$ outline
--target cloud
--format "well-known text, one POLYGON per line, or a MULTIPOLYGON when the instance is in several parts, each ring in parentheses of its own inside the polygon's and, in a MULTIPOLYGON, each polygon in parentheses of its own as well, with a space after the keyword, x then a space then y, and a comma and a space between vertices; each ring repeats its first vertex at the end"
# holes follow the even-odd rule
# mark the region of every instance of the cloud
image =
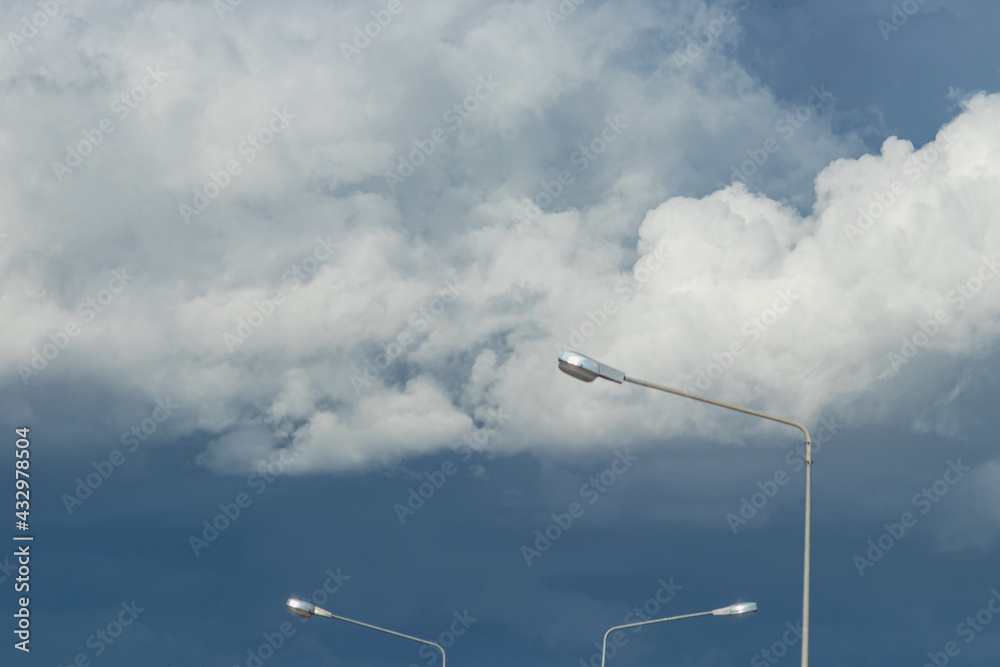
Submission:
MULTIPOLYGON (((280 445, 297 448, 293 471, 355 470, 449 447, 485 424, 488 409, 500 407, 512 417, 496 438, 498 448, 562 454, 604 448, 623 430, 645 440, 686 434, 733 441, 743 436, 722 416, 635 388, 579 384, 555 371, 556 350, 570 344, 628 372, 812 423, 831 412, 852 414, 852 424, 892 421, 912 389, 946 394, 997 338, 997 282, 991 273, 1000 244, 996 219, 1000 97, 977 94, 931 144, 919 148, 891 137, 878 155, 855 156, 857 143, 830 130, 837 96, 818 106, 809 86, 791 101, 780 101, 726 56, 730 36, 714 43, 693 63, 672 60, 711 12, 702 2, 654 10, 640 3, 582 8, 552 29, 539 3, 408 6, 350 62, 339 47, 370 19, 363 7, 300 3, 298 13, 243 4, 220 20, 209 7, 148 4, 117 18, 88 15, 88 22, 122 39, 74 42, 65 32, 84 28, 59 17, 6 67, 7 103, 23 110, 1 135, 8 152, 0 194, 9 214, 0 262, 5 287, 0 314, 19 325, 0 332, 4 395, 32 395, 85 381, 100 383, 122 402, 144 405, 168 393, 186 408, 165 427, 172 435, 213 434, 201 462, 219 471, 246 471, 280 445), (755 154, 757 169, 747 185, 716 186, 755 154), (122 291, 110 288, 115 270, 136 276, 122 291), (124 94, 136 106, 124 117, 113 102, 124 94), (639 37, 658 48, 646 56, 631 47, 639 37), (404 160, 413 170, 391 188, 386 173, 402 174, 404 160), (147 68, 165 73, 154 87, 147 68)), ((102 433, 103 417, 73 427, 102 433)))
MULTIPOLYGON (((990 184, 997 174, 994 122, 1000 109, 1000 97, 980 95, 969 100, 966 111, 941 131, 935 141, 919 149, 894 137, 886 141, 881 155, 835 161, 816 177, 817 205, 809 217, 736 185, 701 199, 673 198, 649 213, 639 227, 639 253, 632 279, 640 280, 642 268, 658 248, 669 258, 615 314, 598 312, 603 298, 616 299, 613 274, 575 309, 578 315, 553 331, 563 342, 575 330, 585 351, 628 372, 811 422, 832 411, 854 411, 853 424, 881 420, 904 392, 899 377, 932 392, 948 392, 965 365, 985 354, 997 335, 998 264, 1000 239, 995 217, 996 193, 990 184)), ((629 421, 631 433, 670 435, 688 431, 692 407, 641 392, 626 399, 642 407, 644 418, 609 402, 609 393, 624 394, 618 387, 595 391, 588 387, 560 397, 587 417, 570 419, 560 401, 548 405, 569 423, 581 423, 578 438, 594 429, 612 431, 629 421), (663 408, 649 411, 652 400, 663 408)), ((520 368, 526 387, 542 381, 520 368)), ((506 387, 506 398, 512 401, 516 388, 506 387)))

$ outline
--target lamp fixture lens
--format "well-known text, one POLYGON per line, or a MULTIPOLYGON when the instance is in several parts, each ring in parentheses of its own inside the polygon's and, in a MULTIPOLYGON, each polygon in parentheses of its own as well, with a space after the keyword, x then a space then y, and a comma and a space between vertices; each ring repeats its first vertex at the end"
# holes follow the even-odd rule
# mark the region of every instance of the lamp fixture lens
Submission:
POLYGON ((569 375, 586 382, 591 382, 600 375, 600 364, 594 360, 574 352, 565 352, 559 359, 559 369, 569 375))
POLYGON ((286 602, 286 606, 292 613, 307 619, 315 614, 315 606, 312 604, 295 598, 291 598, 286 602))

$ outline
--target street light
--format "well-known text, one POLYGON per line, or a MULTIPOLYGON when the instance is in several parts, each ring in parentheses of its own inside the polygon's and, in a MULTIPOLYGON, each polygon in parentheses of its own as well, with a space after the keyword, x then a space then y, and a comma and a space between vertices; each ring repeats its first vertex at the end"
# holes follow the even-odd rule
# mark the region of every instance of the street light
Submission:
POLYGON ((442 667, 446 667, 445 649, 437 643, 408 635, 352 619, 336 615, 311 603, 294 598, 290 598, 286 603, 286 607, 294 614, 306 618, 316 615, 332 618, 379 631, 435 647, 442 653, 442 667))
POLYGON ((599 377, 618 383, 628 382, 751 415, 798 428, 805 435, 806 457, 805 522, 803 592, 801 667, 808 667, 809 593, 810 578, 811 496, 811 437, 807 429, 801 424, 749 409, 688 393, 646 381, 628 377, 622 372, 576 352, 566 351, 559 357, 559 369, 569 375, 586 382, 590 382, 599 377))
POLYGON ((739 603, 711 611, 701 612, 633 623, 611 627, 604 635, 602 650, 602 661, 601 666, 605 667, 606 644, 609 636, 613 631, 671 621, 710 615, 721 616, 730 616, 735 618, 752 615, 757 612, 757 605, 753 602, 748 602, 744 603, 739 603))

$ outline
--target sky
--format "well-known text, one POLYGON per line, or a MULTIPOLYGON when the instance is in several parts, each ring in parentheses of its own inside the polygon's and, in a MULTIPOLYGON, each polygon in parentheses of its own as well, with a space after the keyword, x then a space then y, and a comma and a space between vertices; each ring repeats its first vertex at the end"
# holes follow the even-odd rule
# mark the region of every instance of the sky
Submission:
POLYGON ((599 667, 601 638, 609 627, 756 601, 760 611, 749 619, 693 618, 615 633, 607 665, 761 666, 798 664, 801 642, 805 478, 802 434, 796 429, 626 383, 583 383, 558 371, 557 356, 574 349, 637 378, 801 422, 813 435, 810 662, 827 667, 995 666, 1000 649, 1000 454, 997 449, 1000 312, 1000 5, 972 1, 636 0, 175 2, 40 0, 0 2, 0 109, 0 474, 9 522, 0 556, 0 608, 7 617, 3 664, 88 667, 151 666, 295 667, 316 664, 435 667, 440 659, 430 647, 330 618, 299 619, 283 608, 287 597, 304 598, 338 615, 442 644, 452 665, 599 667))

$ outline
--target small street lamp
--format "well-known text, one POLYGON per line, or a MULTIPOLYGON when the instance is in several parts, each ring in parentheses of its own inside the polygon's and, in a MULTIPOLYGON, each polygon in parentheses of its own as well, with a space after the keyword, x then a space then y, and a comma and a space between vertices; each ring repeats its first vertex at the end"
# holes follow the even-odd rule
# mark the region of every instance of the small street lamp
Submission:
POLYGON ((639 622, 611 627, 605 634, 602 649, 602 667, 605 667, 606 646, 609 635, 615 631, 630 628, 708 615, 738 617, 750 616, 758 611, 756 603, 752 602, 736 604, 710 611, 695 613, 639 622))
POLYGON ((309 618, 315 615, 332 618, 379 631, 434 647, 442 653, 442 667, 446 667, 446 658, 444 648, 436 643, 370 624, 337 615, 310 603, 291 597, 286 603, 286 607, 294 614, 304 618, 309 618))
POLYGON ((807 429, 801 424, 753 410, 677 390, 650 382, 628 377, 621 371, 601 363, 577 352, 566 351, 559 358, 559 369, 569 375, 585 382, 591 382, 599 377, 619 384, 628 382, 665 392, 795 427, 801 431, 805 437, 806 457, 805 522, 803 591, 802 638, 801 667, 808 667, 809 627, 811 512, 811 476, 812 468, 811 437, 807 429))

